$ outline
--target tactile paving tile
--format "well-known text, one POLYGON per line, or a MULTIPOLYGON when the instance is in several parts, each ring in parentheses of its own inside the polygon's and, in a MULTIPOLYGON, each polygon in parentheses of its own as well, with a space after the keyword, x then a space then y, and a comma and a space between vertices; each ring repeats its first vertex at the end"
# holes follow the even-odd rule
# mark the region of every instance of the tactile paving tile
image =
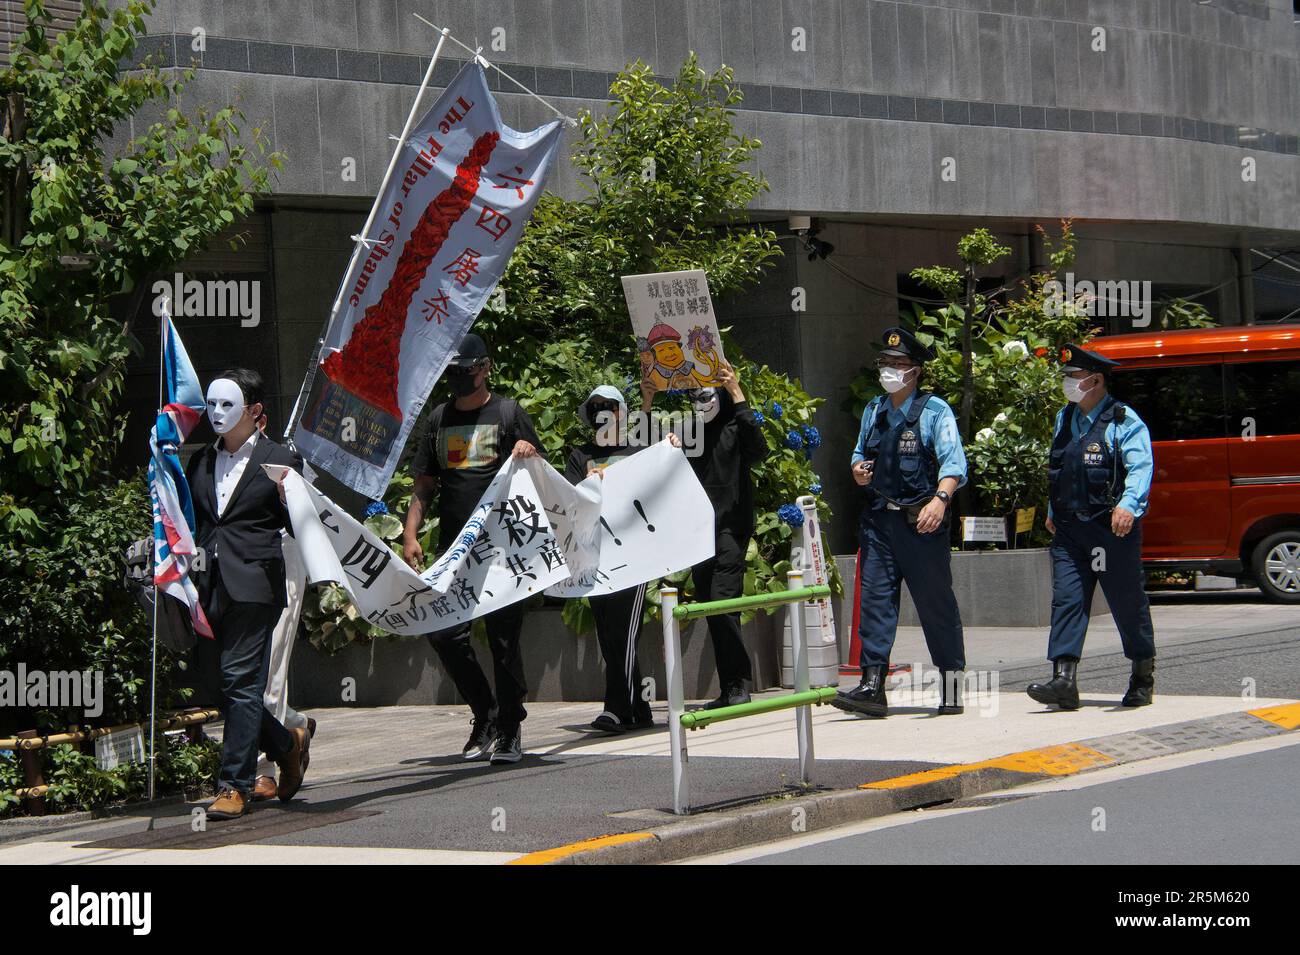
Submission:
MULTIPOLYGON (((1183 752, 1220 745, 1245 739, 1258 738, 1271 735, 1275 732, 1266 722, 1258 721, 1260 729, 1256 731, 1248 731, 1245 724, 1221 724, 1222 717, 1209 719, 1203 719, 1142 730, 1141 735, 1160 742, 1179 752, 1183 752)), ((1245 716, 1245 714, 1231 714, 1231 716, 1245 716)))
POLYGON ((1079 744, 1070 743, 1010 755, 986 761, 976 765, 993 767, 1031 773, 1045 773, 1051 775, 1067 775, 1105 765, 1113 764, 1114 760, 1102 753, 1079 744))
POLYGON ((1292 703, 1249 711, 1250 716, 1263 720, 1278 726, 1285 730, 1292 730, 1300 728, 1300 703, 1292 703))
POLYGON ((1131 732, 1081 741, 1080 745, 1096 750, 1110 757, 1117 763, 1123 763, 1166 755, 1176 752, 1173 748, 1159 741, 1142 735, 1136 732, 1131 732))
POLYGON ((1223 734, 1235 740, 1244 740, 1262 738, 1286 732, 1283 728, 1275 724, 1260 720, 1246 712, 1241 712, 1222 715, 1206 719, 1205 722, 1210 729, 1223 734))

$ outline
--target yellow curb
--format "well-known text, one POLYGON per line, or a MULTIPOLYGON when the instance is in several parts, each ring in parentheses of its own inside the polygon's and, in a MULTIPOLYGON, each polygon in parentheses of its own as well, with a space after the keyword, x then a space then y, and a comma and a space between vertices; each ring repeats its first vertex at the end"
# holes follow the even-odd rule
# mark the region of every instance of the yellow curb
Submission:
POLYGON ((651 833, 643 832, 608 835, 585 840, 546 850, 529 853, 507 863, 507 865, 543 865, 580 852, 609 846, 625 844, 654 838, 651 833))
POLYGON ((985 768, 996 768, 1026 773, 1062 776, 1114 762, 1112 758, 1096 750, 1074 743, 1010 754, 974 763, 944 767, 860 785, 860 789, 899 789, 950 778, 985 768))
POLYGON ((1300 703, 1293 703, 1247 711, 1249 715, 1275 724, 1287 730, 1292 730, 1300 728, 1300 703))

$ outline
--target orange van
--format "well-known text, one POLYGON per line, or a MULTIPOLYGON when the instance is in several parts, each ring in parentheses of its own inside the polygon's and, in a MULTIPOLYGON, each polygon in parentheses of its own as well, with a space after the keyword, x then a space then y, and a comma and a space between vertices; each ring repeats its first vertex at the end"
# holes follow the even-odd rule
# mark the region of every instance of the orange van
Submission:
POLYGON ((1112 376, 1111 393, 1134 408, 1151 430, 1155 467, 1148 512, 1143 521, 1143 557, 1148 570, 1197 570, 1251 581, 1273 600, 1300 603, 1300 323, 1129 334, 1096 338, 1088 347, 1121 363, 1112 376))

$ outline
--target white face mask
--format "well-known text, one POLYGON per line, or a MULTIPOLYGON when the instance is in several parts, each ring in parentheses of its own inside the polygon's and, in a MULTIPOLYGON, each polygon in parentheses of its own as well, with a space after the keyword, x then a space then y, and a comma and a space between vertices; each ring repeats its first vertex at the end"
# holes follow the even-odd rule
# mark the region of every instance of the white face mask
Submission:
POLYGON ((702 418, 706 425, 716 418, 720 410, 720 400, 716 391, 710 390, 708 398, 696 398, 693 403, 695 413, 702 418))
POLYGON ((1081 387, 1080 382, 1088 379, 1075 379, 1067 376, 1063 380, 1063 392, 1068 403, 1079 403, 1095 386, 1088 388, 1081 387))
POLYGON ((907 377, 913 369, 904 370, 886 367, 880 370, 880 384, 887 392, 892 394, 901 390, 907 386, 907 377))
POLYGON ((206 412, 215 432, 220 435, 226 434, 236 426, 242 417, 245 405, 243 393, 238 385, 232 379, 218 378, 210 383, 206 395, 206 412))

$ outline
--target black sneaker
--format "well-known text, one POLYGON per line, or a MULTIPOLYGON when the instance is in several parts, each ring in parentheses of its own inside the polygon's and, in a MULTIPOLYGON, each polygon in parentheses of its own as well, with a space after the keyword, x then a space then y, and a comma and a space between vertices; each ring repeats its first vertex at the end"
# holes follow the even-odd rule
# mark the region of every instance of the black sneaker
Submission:
POLYGON ((482 718, 474 717, 472 725, 472 730, 469 738, 463 749, 463 758, 468 761, 479 760, 491 754, 493 741, 496 734, 496 724, 491 718, 482 718))
POLYGON ((593 730, 608 734, 621 734, 625 732, 627 727, 617 716, 608 711, 604 711, 588 725, 593 730))
POLYGON ((521 731, 519 725, 511 728, 501 728, 497 733, 490 760, 491 764, 499 764, 518 763, 522 758, 521 731))

